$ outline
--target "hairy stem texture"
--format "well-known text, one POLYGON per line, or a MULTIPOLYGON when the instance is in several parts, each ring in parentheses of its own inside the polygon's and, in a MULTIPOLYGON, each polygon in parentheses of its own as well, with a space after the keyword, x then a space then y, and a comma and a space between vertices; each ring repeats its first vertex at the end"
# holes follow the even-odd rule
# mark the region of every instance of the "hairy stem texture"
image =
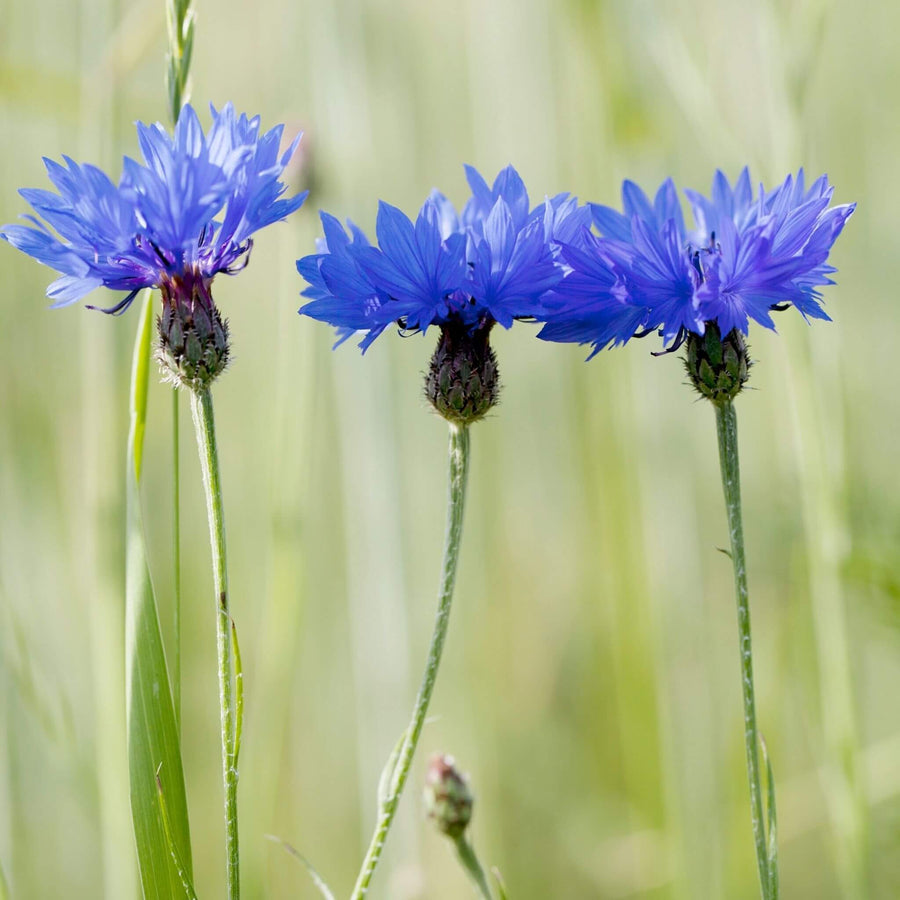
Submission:
POLYGON ((387 779, 387 793, 381 800, 376 827, 352 894, 352 900, 358 900, 366 895, 396 813, 398 803, 408 777, 434 688, 448 627, 460 546, 469 457, 469 434, 467 425, 450 425, 448 508, 442 571, 436 619, 425 670, 410 723, 405 733, 392 771, 387 779))
POLYGON ((238 900, 240 895, 237 802, 238 773, 236 763, 236 694, 234 680, 234 666, 228 594, 224 516, 212 400, 209 388, 192 393, 191 399, 192 413, 197 436, 208 512, 216 602, 217 646, 220 705, 222 757, 226 836, 226 856, 228 900, 238 900))
POLYGON ((715 403, 721 472, 728 520, 738 615, 746 752, 751 805, 752 825, 763 900, 773 900, 770 877, 760 769, 759 740, 756 718, 749 601, 743 533, 736 412, 731 401, 715 403))

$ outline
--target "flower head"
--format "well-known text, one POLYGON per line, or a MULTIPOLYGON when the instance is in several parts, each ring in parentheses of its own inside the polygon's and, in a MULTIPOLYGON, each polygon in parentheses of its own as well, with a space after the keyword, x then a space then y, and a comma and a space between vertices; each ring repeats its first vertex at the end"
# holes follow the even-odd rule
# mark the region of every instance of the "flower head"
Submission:
POLYGON ((245 264, 255 232, 297 210, 307 195, 285 198, 280 176, 297 147, 299 135, 285 152, 279 155, 282 125, 260 135, 260 118, 237 117, 230 103, 219 112, 212 108, 213 124, 205 134, 191 105, 184 106, 172 136, 160 125, 136 125, 142 161, 126 158, 118 185, 97 168, 64 157, 65 166, 45 159, 46 170, 57 191, 30 189, 19 191, 37 215, 27 217, 31 225, 4 225, 0 237, 62 274, 46 291, 58 307, 74 303, 99 286, 126 293, 125 298, 105 311, 119 313, 129 306, 138 291, 181 279, 210 281, 218 272, 233 273, 245 264))
POLYGON ((426 396, 441 416, 456 424, 468 424, 484 416, 496 403, 499 387, 496 359, 488 339, 494 323, 509 328, 517 318, 537 317, 545 312, 544 299, 562 280, 568 267, 559 250, 566 240, 576 244, 590 223, 590 211, 565 193, 531 209, 527 190, 517 172, 509 165, 490 186, 473 167, 465 167, 472 194, 460 214, 444 195, 434 190, 422 206, 414 222, 394 206, 381 202, 376 222, 377 246, 373 246, 357 227, 349 222, 350 237, 332 216, 321 214, 325 235, 316 253, 297 261, 298 270, 309 286, 302 292, 309 300, 299 313, 335 325, 339 344, 356 332, 364 332, 360 345, 364 352, 392 322, 404 330, 425 332, 432 325, 440 327, 441 337, 426 378, 426 396))
POLYGON ((673 350, 689 335, 703 335, 709 322, 715 323, 723 338, 733 330, 746 334, 751 320, 773 329, 772 312, 793 306, 806 318, 826 318, 818 288, 830 283, 834 268, 827 264, 828 253, 856 204, 829 207, 833 191, 825 175, 806 188, 803 170, 769 192, 761 186, 754 197, 748 170, 744 169, 733 188, 721 171, 714 176, 710 198, 687 190, 695 225, 694 231, 687 230, 673 181, 663 182, 652 203, 638 186, 626 180, 622 189, 624 213, 597 204, 591 207, 595 226, 602 236, 583 239, 579 247, 562 246, 561 253, 572 270, 547 301, 546 325, 539 335, 543 339, 594 344, 595 351, 657 330, 673 350))
POLYGON ((352 240, 333 217, 322 214, 325 236, 318 253, 298 260, 298 269, 309 285, 303 293, 310 300, 299 312, 337 327, 339 343, 356 331, 366 332, 361 344, 364 351, 389 324, 397 322, 401 328, 425 332, 431 325, 461 324, 470 331, 497 322, 508 328, 515 319, 542 314, 544 296, 563 279, 565 268, 557 251, 563 239, 575 240, 578 223, 583 228, 589 224, 589 212, 566 194, 531 209, 527 192, 517 172, 510 166, 500 172, 491 188, 471 166, 465 169, 472 194, 460 215, 444 195, 434 190, 413 221, 397 208, 381 202, 376 227, 378 246, 372 246, 361 231, 349 222, 352 240))

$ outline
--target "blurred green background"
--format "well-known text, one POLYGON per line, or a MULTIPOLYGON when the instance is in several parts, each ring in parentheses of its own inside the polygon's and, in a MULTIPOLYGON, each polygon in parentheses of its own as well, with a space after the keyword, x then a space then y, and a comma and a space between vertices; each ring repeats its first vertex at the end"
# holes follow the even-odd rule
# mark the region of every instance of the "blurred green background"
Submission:
MULTIPOLYGON (((491 176, 512 161, 538 200, 561 190, 615 205, 623 176, 653 188, 670 173, 680 185, 706 189, 717 165, 734 177, 745 163, 770 185, 800 165, 832 176, 839 202, 861 203, 833 255, 841 283, 825 296, 835 323, 808 328, 794 313, 778 317, 780 336, 753 331, 753 388, 738 400, 760 721, 776 768, 784 898, 891 898, 900 895, 900 483, 897 472, 900 328, 892 264, 900 186, 898 7, 875 0, 850 3, 590 0, 198 0, 192 100, 235 106, 306 132, 297 183, 314 191, 295 219, 261 235, 246 273, 217 281, 217 300, 233 325, 234 365, 216 388, 235 619, 241 636, 247 696, 240 793, 246 898, 316 897, 301 867, 264 835, 276 834, 308 854, 340 896, 348 893, 372 825, 377 774, 407 720, 430 634, 444 523, 446 427, 427 410, 420 383, 435 338, 381 338, 363 360, 351 343, 332 354, 330 329, 296 315, 301 285, 293 260, 313 250, 319 206, 372 228, 378 197, 414 212, 433 185, 464 202, 463 161, 491 176)), ((428 754, 451 751, 471 774, 478 799, 473 835, 485 861, 500 866, 514 900, 582 898, 756 898, 744 759, 735 613, 720 484, 712 412, 688 391, 678 358, 652 358, 641 341, 586 363, 581 348, 536 342, 529 324, 494 337, 506 389, 495 416, 474 428, 470 497, 454 615, 443 668, 417 765, 371 896, 393 900, 464 898, 470 891, 446 844, 423 820, 420 785, 428 754)), ((3 245, 0 283, 0 859, 14 898, 135 898, 136 892, 124 751, 122 530, 128 375, 137 311, 115 319, 78 307, 48 312, 49 271, 3 245)), ((92 160, 117 173, 122 154, 137 154, 133 120, 165 119, 163 0, 2 0, 0 7, 0 222, 24 212, 18 186, 46 186, 40 155, 92 160)), ((182 428, 185 758, 199 896, 224 894, 212 583, 199 467, 185 401, 182 428)), ((153 383, 144 485, 151 562, 166 634, 172 620, 170 388, 153 383)))

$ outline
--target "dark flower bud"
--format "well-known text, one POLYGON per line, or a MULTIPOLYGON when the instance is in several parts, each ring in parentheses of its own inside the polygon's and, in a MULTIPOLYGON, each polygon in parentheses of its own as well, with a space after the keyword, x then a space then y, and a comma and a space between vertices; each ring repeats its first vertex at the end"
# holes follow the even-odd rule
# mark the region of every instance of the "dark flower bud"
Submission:
POLYGON ((462 320, 451 320, 442 325, 440 340, 431 360, 425 386, 426 396, 437 412, 450 423, 467 425, 482 418, 497 402, 499 391, 499 376, 495 354, 489 344, 489 332, 494 323, 491 319, 470 329, 462 320))
POLYGON ((427 815, 442 833, 455 840, 464 834, 471 820, 473 803, 473 797, 469 785, 468 778, 457 770, 454 759, 447 755, 436 754, 430 760, 426 776, 424 796, 427 815))
POLYGON ((692 384, 701 396, 718 404, 733 400, 741 390, 748 379, 748 371, 751 365, 746 342, 742 333, 735 328, 722 338, 716 322, 705 322, 705 333, 701 335, 690 333, 686 341, 686 352, 685 365, 692 384))
POLYGON ((229 358, 228 326, 213 302, 209 287, 210 281, 194 270, 187 273, 163 279, 160 285, 162 297, 162 313, 158 320, 159 343, 156 355, 165 379, 177 386, 183 386, 195 391, 205 389, 226 368, 229 358))

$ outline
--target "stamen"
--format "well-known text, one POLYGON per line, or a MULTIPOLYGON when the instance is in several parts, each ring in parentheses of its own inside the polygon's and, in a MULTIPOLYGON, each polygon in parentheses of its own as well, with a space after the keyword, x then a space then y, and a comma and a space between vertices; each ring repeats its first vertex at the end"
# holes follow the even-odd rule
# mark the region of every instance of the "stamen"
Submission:
POLYGON ((92 310, 100 311, 106 314, 115 316, 120 315, 129 307, 141 289, 139 288, 129 293, 126 297, 112 307, 104 308, 91 305, 87 305, 86 308, 92 310))
POLYGON ((688 336, 688 331, 683 325, 679 330, 671 346, 661 351, 652 352, 651 355, 655 357, 659 357, 677 352, 684 343, 688 336))
POLYGON ((253 238, 249 238, 243 246, 238 248, 238 261, 234 264, 224 269, 224 273, 228 275, 235 275, 244 269, 249 263, 253 245, 253 238))
POLYGON ((637 332, 631 336, 635 339, 641 339, 645 338, 650 335, 659 333, 658 328, 654 327, 649 327, 641 331, 637 332))

